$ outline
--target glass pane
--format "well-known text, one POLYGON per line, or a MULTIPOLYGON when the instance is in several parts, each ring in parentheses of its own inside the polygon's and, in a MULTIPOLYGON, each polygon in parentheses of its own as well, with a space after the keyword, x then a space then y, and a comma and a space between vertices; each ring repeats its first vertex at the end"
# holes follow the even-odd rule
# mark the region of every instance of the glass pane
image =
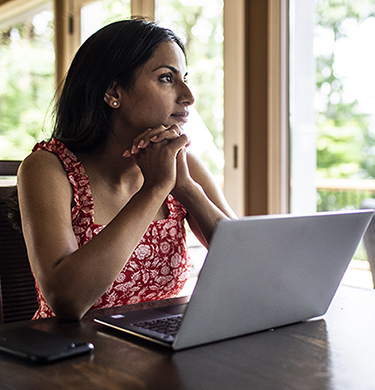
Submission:
POLYGON ((127 18, 131 16, 130 0, 99 0, 91 3, 81 8, 81 42, 84 42, 89 36, 108 23, 127 18))
POLYGON ((188 63, 189 85, 196 99, 194 106, 190 110, 191 114, 185 128, 192 141, 190 148, 194 152, 199 155, 216 177, 219 183, 223 183, 223 169, 224 165, 223 150, 223 24, 223 0, 208 0, 204 1, 198 0, 157 0, 156 5, 156 20, 163 26, 172 29, 183 41, 186 47, 188 63))
POLYGON ((52 5, 48 4, 46 9, 24 19, 3 27, 0 32, 0 159, 13 159, 20 160, 29 154, 34 144, 44 138, 43 129, 46 112, 53 98, 55 88, 54 69, 53 18, 52 5))
MULTIPOLYGON (((362 201, 367 198, 375 198, 375 75, 375 53, 373 49, 373 38, 375 34, 375 0, 290 0, 290 88, 291 158, 291 212, 302 213, 360 208, 362 201)), ((373 283, 364 245, 360 245, 348 270, 344 277, 344 283, 371 288, 373 283)))
POLYGON ((291 205, 292 212, 304 212, 334 210, 359 207, 362 200, 367 197, 374 197, 375 159, 375 76, 373 71, 375 64, 375 55, 373 49, 373 37, 375 33, 375 0, 365 0, 354 2, 347 0, 291 0, 290 63, 291 121, 291 186, 292 194, 291 205))
POLYGON ((315 26, 314 53, 316 64, 316 100, 317 152, 317 172, 318 210, 336 210, 346 208, 358 208, 365 197, 374 197, 375 159, 375 74, 375 54, 373 48, 373 39, 375 32, 375 0, 365 0, 354 2, 347 0, 334 1, 319 0, 316 6, 317 21, 315 26))

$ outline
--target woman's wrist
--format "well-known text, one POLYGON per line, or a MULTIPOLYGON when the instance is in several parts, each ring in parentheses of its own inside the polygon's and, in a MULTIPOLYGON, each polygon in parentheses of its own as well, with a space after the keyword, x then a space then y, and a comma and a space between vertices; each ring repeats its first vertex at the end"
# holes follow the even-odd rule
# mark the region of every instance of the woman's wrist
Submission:
POLYGON ((201 186, 191 178, 182 185, 177 186, 173 189, 172 194, 175 198, 179 200, 179 202, 187 206, 192 203, 196 202, 200 197, 205 196, 205 194, 201 186))
POLYGON ((140 192, 148 192, 153 199, 153 197, 165 199, 172 190, 173 186, 166 184, 168 183, 155 183, 153 184, 145 182, 142 187, 141 186, 140 192))

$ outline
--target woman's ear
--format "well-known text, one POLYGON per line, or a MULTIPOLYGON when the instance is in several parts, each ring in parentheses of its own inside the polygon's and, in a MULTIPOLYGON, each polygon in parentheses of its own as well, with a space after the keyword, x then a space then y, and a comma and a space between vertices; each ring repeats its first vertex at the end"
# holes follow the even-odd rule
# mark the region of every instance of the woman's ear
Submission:
POLYGON ((110 107, 115 108, 119 108, 120 106, 120 98, 121 96, 119 92, 119 88, 118 84, 114 81, 112 81, 106 92, 104 96, 104 100, 110 107))

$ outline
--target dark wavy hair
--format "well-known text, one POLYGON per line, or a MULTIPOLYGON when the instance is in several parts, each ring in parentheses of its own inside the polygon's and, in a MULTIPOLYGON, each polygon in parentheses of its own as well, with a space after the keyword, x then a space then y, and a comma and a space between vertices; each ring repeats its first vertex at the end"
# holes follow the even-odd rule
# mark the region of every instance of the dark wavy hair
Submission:
MULTIPOLYGON (((157 47, 164 42, 176 42, 186 55, 183 43, 171 30, 160 27, 154 22, 148 21, 142 18, 136 18, 112 23, 99 30, 85 41, 77 52, 72 62, 62 87, 61 93, 54 108, 54 126, 51 138, 55 138, 61 141, 72 151, 90 151, 105 145, 110 129, 109 123, 111 109, 104 101, 104 94, 114 80, 122 87, 129 90, 133 84, 136 71, 153 56, 157 47)), ((6 204, 8 216, 12 223, 14 228, 21 231, 21 224, 17 193, 17 186, 12 195, 3 200, 6 204)))
POLYGON ((66 77, 61 93, 54 110, 55 122, 52 138, 60 139, 71 151, 89 151, 105 144, 110 130, 109 122, 111 109, 104 101, 104 95, 111 83, 115 80, 122 88, 129 89, 134 81, 135 72, 153 56, 156 49, 161 43, 171 41, 177 43, 185 54, 184 45, 176 35, 170 30, 159 26, 155 23, 139 18, 115 22, 104 27, 87 39, 76 53, 66 77))

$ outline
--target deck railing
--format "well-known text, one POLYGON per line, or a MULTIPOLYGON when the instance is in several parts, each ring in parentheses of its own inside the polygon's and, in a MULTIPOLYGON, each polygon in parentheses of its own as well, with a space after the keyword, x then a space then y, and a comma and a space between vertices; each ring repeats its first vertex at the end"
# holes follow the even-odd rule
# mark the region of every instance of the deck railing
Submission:
MULTIPOLYGON (((315 183, 317 191, 317 211, 328 211, 358 209, 362 201, 369 198, 375 198, 375 180, 363 180, 341 179, 316 179, 315 183)), ((367 258, 363 244, 361 243, 358 248, 354 257, 356 260, 366 260, 367 258)))
POLYGON ((358 209, 363 200, 369 198, 375 198, 375 180, 363 180, 341 179, 316 179, 317 199, 317 211, 331 211, 345 209, 358 209))

